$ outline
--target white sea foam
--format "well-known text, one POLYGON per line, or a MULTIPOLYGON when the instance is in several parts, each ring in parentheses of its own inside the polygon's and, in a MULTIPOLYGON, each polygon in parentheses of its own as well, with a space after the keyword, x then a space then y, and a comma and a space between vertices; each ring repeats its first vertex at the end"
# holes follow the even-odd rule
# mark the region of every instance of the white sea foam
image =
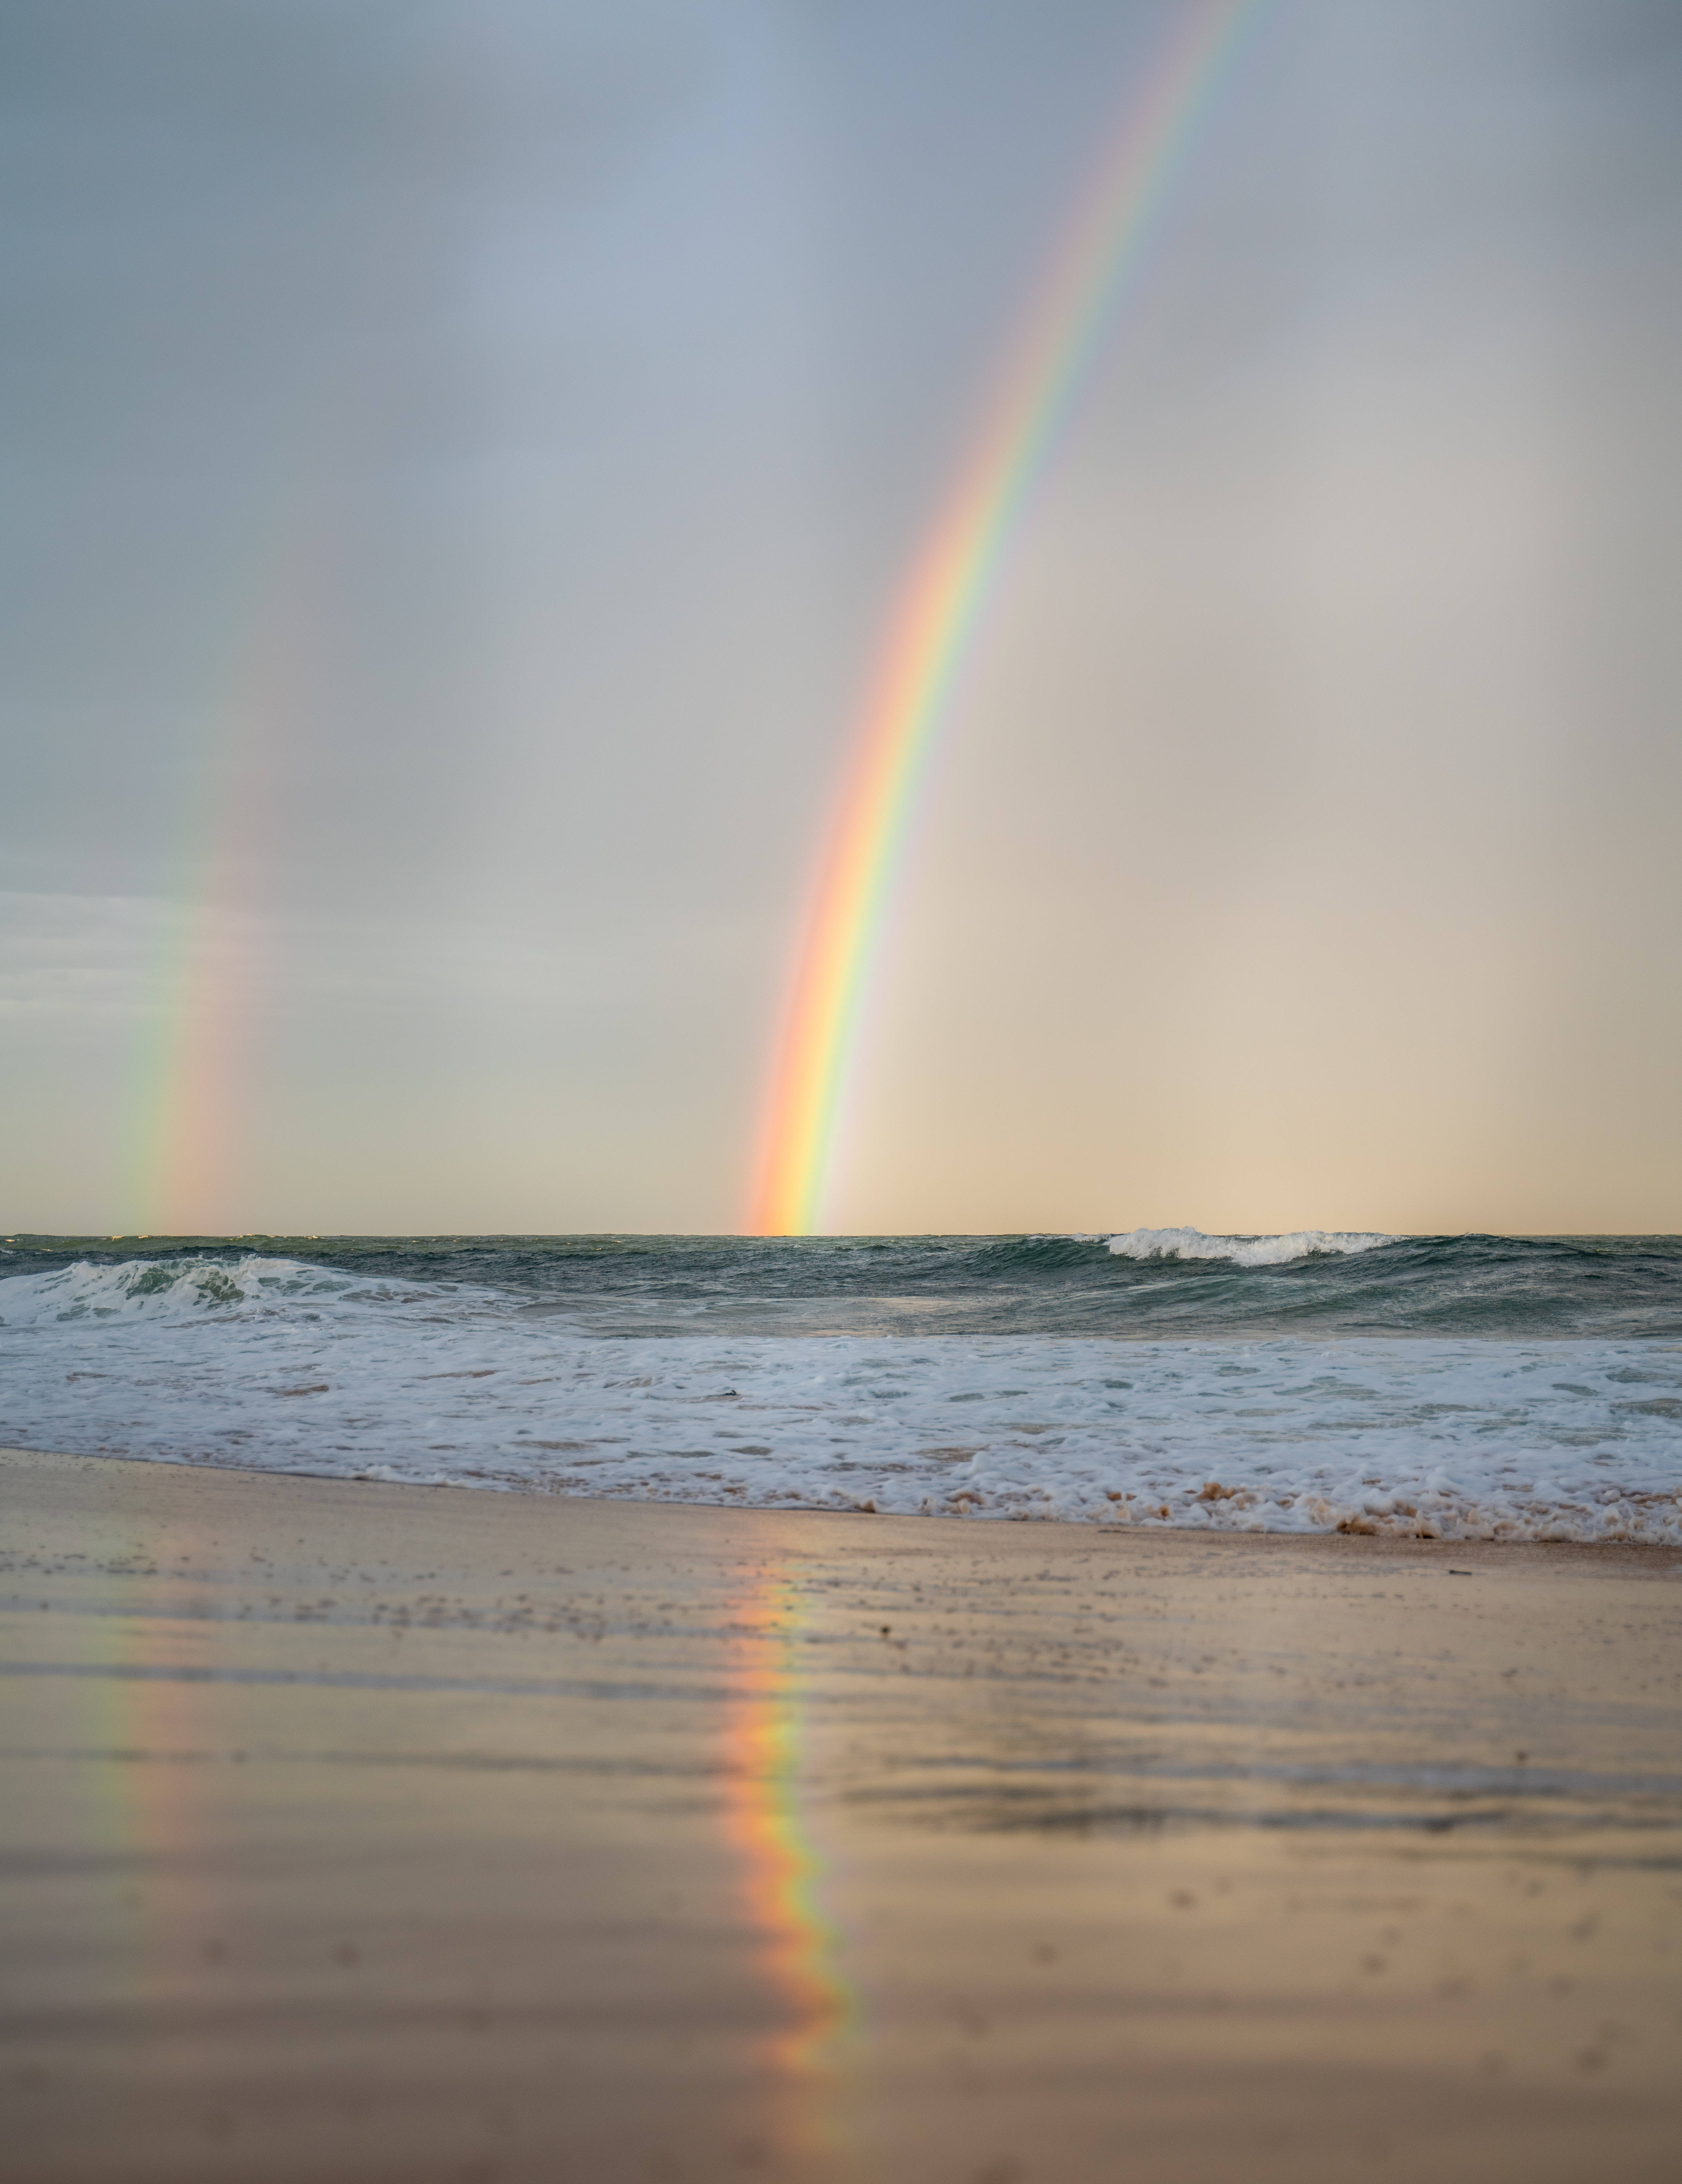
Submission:
POLYGON ((1245 1268, 1284 1264, 1317 1254, 1339 1255, 1361 1252, 1398 1240, 1382 1233, 1303 1231, 1274 1235, 1208 1235, 1193 1228, 1165 1229, 1139 1229, 1107 1238, 1108 1249, 1114 1255, 1142 1260, 1156 1258, 1204 1261, 1227 1261, 1245 1268))
POLYGON ((391 1283, 269 1258, 224 1262, 87 1268, 0 1280, 0 1440, 23 1446, 391 1479, 757 1506, 801 1506, 1266 1530, 1373 1529, 1473 1537, 1643 1540, 1682 1546, 1682 1345, 1653 1341, 1372 1338, 1210 1342, 1007 1335, 602 1338, 498 1293, 426 1282, 391 1283))

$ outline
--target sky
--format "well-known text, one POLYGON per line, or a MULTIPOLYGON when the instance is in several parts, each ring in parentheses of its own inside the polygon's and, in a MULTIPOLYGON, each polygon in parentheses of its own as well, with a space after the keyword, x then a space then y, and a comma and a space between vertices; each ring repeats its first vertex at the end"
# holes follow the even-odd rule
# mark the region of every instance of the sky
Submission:
MULTIPOLYGON (((1182 14, 1182 0, 10 0, 0 15, 0 1217, 12 1232, 728 1232, 744 1220, 793 953, 880 634, 1081 183, 1182 14)), ((1678 0, 1263 0, 1007 549, 913 820, 849 1076, 825 1224, 838 1230, 1682 1231, 1682 6, 1678 0)))

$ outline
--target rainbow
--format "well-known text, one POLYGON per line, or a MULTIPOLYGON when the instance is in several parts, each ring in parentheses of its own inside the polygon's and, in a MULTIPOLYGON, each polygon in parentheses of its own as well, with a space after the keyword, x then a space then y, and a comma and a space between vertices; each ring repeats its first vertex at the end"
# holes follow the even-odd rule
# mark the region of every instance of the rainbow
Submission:
POLYGON ((867 991, 911 825, 959 676, 1021 512, 1147 244, 1184 157, 1264 0, 1189 0, 1122 120, 1062 233, 967 454, 892 607, 856 727, 836 811, 805 923, 772 1067, 749 1232, 808 1234, 818 1225, 867 991))
POLYGON ((253 988, 250 918, 251 872, 263 850, 259 772, 265 750, 298 736, 308 711, 308 581, 313 543, 292 511, 282 510, 252 557, 256 566, 242 580, 257 598, 254 608, 230 604, 227 618, 237 626, 200 705, 172 841, 162 857, 154 944, 144 982, 124 1106, 125 1134, 117 1152, 117 1214, 134 1236, 229 1234, 249 1222, 237 1152, 253 988))

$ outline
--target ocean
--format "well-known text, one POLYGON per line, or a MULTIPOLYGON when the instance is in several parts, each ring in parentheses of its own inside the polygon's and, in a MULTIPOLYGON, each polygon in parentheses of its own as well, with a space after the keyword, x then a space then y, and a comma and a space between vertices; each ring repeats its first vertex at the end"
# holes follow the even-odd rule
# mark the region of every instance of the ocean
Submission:
POLYGON ((1445 1537, 1682 1542, 1682 1238, 1332 1235, 1223 1236, 1181 1228, 1078 1236, 756 1239, 671 1237, 8 1239, 0 1243, 0 1440, 9 1446, 442 1485, 688 1502, 1264 1531, 1348 1530, 1445 1537))

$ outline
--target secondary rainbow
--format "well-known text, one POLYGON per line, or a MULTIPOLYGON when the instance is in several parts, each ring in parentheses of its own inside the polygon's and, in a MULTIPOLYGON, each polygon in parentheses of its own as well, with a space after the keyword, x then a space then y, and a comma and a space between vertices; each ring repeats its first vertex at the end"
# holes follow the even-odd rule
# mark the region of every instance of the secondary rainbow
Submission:
POLYGON ((155 937, 131 1057, 118 1177, 120 1214, 138 1235, 220 1233, 244 1224, 237 1153, 247 1099, 242 1052, 253 1007, 250 888, 270 815, 257 789, 268 751, 298 741, 307 716, 309 613, 321 550, 288 504, 268 514, 237 578, 247 596, 226 599, 222 620, 230 631, 202 699, 171 838, 162 857, 155 937))
POLYGON ((888 619, 806 919, 777 1046, 749 1227, 756 1234, 810 1234, 819 1223, 868 986, 911 822, 969 647, 1017 518, 1149 241, 1182 159, 1263 0, 1195 0, 1183 10, 1067 223, 959 474, 910 570, 888 619))

